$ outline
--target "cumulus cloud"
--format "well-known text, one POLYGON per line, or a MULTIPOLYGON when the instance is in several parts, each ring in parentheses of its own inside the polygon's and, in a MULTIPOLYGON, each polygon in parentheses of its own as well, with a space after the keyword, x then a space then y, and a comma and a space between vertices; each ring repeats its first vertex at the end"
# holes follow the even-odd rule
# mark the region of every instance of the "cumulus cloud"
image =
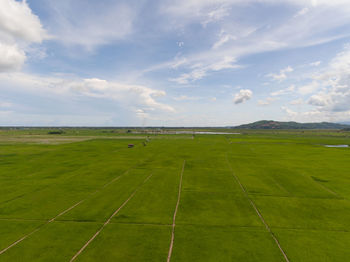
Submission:
POLYGON ((31 43, 40 43, 45 39, 49 37, 40 22, 39 18, 35 15, 32 12, 26 1, 2 0, 0 2, 0 72, 15 70, 19 70, 26 60, 26 50, 31 43))
POLYGON ((253 92, 251 90, 247 89, 241 89, 239 92, 234 95, 233 103, 234 102, 236 104, 244 103, 245 102, 251 99, 251 98, 253 94, 253 92))
MULTIPOLYGON (((341 121, 348 120, 350 116, 350 45, 346 45, 343 51, 339 53, 330 61, 328 65, 316 72, 314 72, 310 78, 310 82, 298 88, 297 92, 304 96, 304 99, 300 98, 289 103, 292 105, 304 104, 304 100, 312 109, 306 112, 292 113, 289 115, 297 115, 298 119, 309 121, 310 119, 314 121, 341 121)), ((286 109, 284 110, 288 113, 286 109)))
POLYGON ((26 55, 24 51, 19 48, 16 44, 6 44, 0 43, 0 72, 15 70, 19 70, 25 61, 26 59, 26 55))
POLYGON ((0 0, 0 32, 10 38, 22 39, 29 42, 41 42, 46 35, 46 33, 42 26, 38 17, 32 13, 32 12, 26 1, 4 0, 0 0))
POLYGON ((87 79, 74 78, 74 79, 59 77, 45 77, 20 73, 0 74, 0 81, 16 88, 35 93, 45 93, 58 96, 81 97, 90 97, 98 99, 105 99, 115 101, 121 106, 127 109, 131 109, 134 108, 146 111, 175 112, 175 109, 169 105, 157 101, 157 99, 166 95, 165 91, 153 89, 146 86, 127 84, 95 78, 87 79))
POLYGON ((314 95, 309 99, 308 103, 311 105, 322 107, 323 107, 330 103, 329 98, 326 94, 316 94, 318 95, 314 95))
POLYGON ((331 61, 327 68, 322 72, 314 76, 314 82, 318 83, 322 88, 319 92, 311 96, 308 102, 311 105, 318 107, 318 110, 325 111, 341 112, 350 111, 350 45, 347 45, 342 52, 341 52, 333 59, 331 61))

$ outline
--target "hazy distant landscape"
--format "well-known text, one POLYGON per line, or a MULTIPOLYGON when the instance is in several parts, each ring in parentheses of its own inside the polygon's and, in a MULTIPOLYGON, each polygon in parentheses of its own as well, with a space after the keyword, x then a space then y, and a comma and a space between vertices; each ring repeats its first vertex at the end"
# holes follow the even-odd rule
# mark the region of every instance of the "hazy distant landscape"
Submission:
POLYGON ((283 122, 268 120, 264 120, 260 121, 248 124, 237 126, 233 128, 242 129, 334 129, 332 130, 339 129, 345 129, 350 128, 350 125, 344 123, 344 124, 326 122, 316 123, 307 123, 287 122, 283 122))

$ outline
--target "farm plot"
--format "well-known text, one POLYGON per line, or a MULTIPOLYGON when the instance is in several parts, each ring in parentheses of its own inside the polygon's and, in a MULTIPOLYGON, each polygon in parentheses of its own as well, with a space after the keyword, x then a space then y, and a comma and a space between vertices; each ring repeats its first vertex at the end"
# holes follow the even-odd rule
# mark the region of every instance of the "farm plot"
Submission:
POLYGON ((349 255, 346 247, 350 244, 350 172, 350 148, 324 148, 321 143, 347 142, 347 137, 319 136, 283 133, 277 134, 248 134, 242 135, 196 135, 194 139, 181 135, 151 136, 147 139, 106 139, 102 137, 90 140, 81 139, 63 144, 44 144, 10 143, 0 144, 0 261, 268 261, 345 261, 349 255), (127 144, 134 144, 135 148, 128 148, 127 144))

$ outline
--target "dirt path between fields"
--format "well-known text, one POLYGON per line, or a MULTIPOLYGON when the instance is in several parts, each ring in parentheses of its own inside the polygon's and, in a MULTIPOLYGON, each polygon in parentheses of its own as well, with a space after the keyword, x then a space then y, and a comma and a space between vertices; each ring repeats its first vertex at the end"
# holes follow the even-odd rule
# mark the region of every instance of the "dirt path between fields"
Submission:
POLYGON ((245 188, 241 183, 238 177, 236 176, 230 163, 227 154, 226 156, 227 162, 230 168, 232 174, 234 178, 239 185, 245 196, 248 200, 251 205, 254 209, 257 214, 267 230, 270 234, 271 236, 274 240, 279 249, 283 256, 286 262, 290 262, 286 254, 280 244, 278 240, 266 222, 258 209, 255 204, 251 199, 248 194, 245 188))
POLYGON ((176 217, 180 201, 181 196, 182 184, 183 174, 185 166, 186 161, 184 160, 180 177, 179 187, 177 203, 175 209, 173 217, 172 230, 171 240, 168 254, 167 261, 168 262, 170 262, 173 248, 175 232, 176 221, 176 217))
POLYGON ((341 196, 337 193, 324 185, 322 183, 316 182, 317 184, 330 193, 341 199, 343 199, 345 198, 341 196))
POLYGON ((153 174, 152 172, 143 182, 143 183, 136 188, 126 201, 124 201, 122 205, 113 213, 96 233, 90 238, 78 252, 74 255, 70 261, 70 262, 75 260, 85 249, 101 232, 110 222, 113 217, 118 214, 118 213, 133 197, 142 186, 150 179, 153 174))

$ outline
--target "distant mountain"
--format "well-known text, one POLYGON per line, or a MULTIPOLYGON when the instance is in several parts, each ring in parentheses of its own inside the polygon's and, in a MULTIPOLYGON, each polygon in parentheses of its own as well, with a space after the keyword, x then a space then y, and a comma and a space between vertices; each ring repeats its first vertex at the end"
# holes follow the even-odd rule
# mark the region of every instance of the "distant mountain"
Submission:
POLYGON ((233 127, 231 128, 240 129, 346 129, 350 128, 350 125, 340 124, 327 122, 315 123, 309 123, 287 122, 282 122, 270 120, 263 120, 256 122, 252 123, 233 127))
POLYGON ((350 121, 345 121, 347 122, 339 122, 339 124, 349 125, 350 127, 350 121))

